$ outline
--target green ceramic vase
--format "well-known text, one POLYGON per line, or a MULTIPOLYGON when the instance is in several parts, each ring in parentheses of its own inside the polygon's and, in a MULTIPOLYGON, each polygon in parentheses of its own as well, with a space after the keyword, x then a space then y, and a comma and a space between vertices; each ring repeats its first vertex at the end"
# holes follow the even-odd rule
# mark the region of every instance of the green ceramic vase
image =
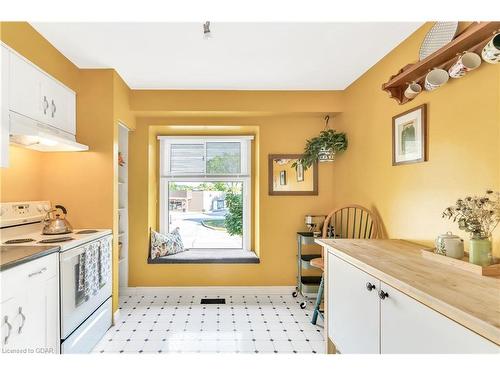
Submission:
POLYGON ((491 264, 492 254, 492 245, 490 240, 486 238, 487 239, 477 239, 473 238, 470 240, 469 253, 469 262, 478 265, 483 266, 487 266, 491 264))

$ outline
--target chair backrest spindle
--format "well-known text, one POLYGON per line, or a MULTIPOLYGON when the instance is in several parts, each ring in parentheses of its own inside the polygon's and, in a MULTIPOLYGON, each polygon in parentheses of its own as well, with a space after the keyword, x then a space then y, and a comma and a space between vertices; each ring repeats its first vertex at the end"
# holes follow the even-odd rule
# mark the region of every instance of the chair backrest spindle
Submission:
POLYGON ((328 227, 333 226, 333 233, 335 238, 351 238, 368 239, 377 238, 378 234, 378 222, 376 216, 371 211, 364 207, 356 204, 351 204, 332 211, 325 220, 323 228, 323 237, 326 238, 328 233, 328 227))

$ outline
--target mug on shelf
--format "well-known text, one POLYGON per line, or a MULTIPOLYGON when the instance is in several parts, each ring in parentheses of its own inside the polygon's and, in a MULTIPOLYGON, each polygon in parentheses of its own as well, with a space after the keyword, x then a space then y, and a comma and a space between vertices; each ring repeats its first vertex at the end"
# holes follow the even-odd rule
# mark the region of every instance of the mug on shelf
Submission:
POLYGON ((413 99, 414 98, 422 91, 422 88, 419 83, 413 82, 411 83, 410 83, 404 93, 404 96, 409 99, 413 99))
POLYGON ((426 75, 425 80, 425 89, 428 91, 432 91, 442 86, 448 81, 449 77, 448 72, 442 69, 437 69, 437 68, 432 70, 426 75))
POLYGON ((497 33, 485 46, 482 51, 482 56, 483 60, 487 62, 487 63, 496 64, 500 62, 500 33, 497 33))
POLYGON ((464 77, 466 73, 475 69, 479 67, 481 63, 481 58, 478 54, 471 52, 464 52, 458 59, 448 70, 450 77, 455 78, 459 78, 464 77))

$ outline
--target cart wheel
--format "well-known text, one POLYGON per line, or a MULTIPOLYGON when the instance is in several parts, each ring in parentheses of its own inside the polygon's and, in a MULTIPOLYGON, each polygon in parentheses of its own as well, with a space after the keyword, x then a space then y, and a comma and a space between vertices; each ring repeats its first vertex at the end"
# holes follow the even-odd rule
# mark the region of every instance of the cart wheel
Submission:
POLYGON ((294 298, 298 296, 298 292, 296 291, 295 290, 292 294, 292 295, 294 298))
POLYGON ((301 309, 305 309, 305 308, 307 304, 307 303, 308 302, 304 301, 300 303, 300 307, 301 309))

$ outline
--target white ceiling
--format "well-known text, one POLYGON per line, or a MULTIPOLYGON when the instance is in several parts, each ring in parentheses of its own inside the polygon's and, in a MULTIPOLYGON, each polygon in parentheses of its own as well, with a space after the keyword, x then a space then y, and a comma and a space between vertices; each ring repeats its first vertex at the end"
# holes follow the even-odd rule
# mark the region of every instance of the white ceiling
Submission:
POLYGON ((418 22, 392 23, 223 23, 212 22, 212 38, 207 40, 203 38, 202 22, 196 23, 32 23, 33 27, 47 39, 60 51, 80 68, 115 68, 132 89, 210 89, 257 90, 340 90, 344 89, 423 24, 418 22))

